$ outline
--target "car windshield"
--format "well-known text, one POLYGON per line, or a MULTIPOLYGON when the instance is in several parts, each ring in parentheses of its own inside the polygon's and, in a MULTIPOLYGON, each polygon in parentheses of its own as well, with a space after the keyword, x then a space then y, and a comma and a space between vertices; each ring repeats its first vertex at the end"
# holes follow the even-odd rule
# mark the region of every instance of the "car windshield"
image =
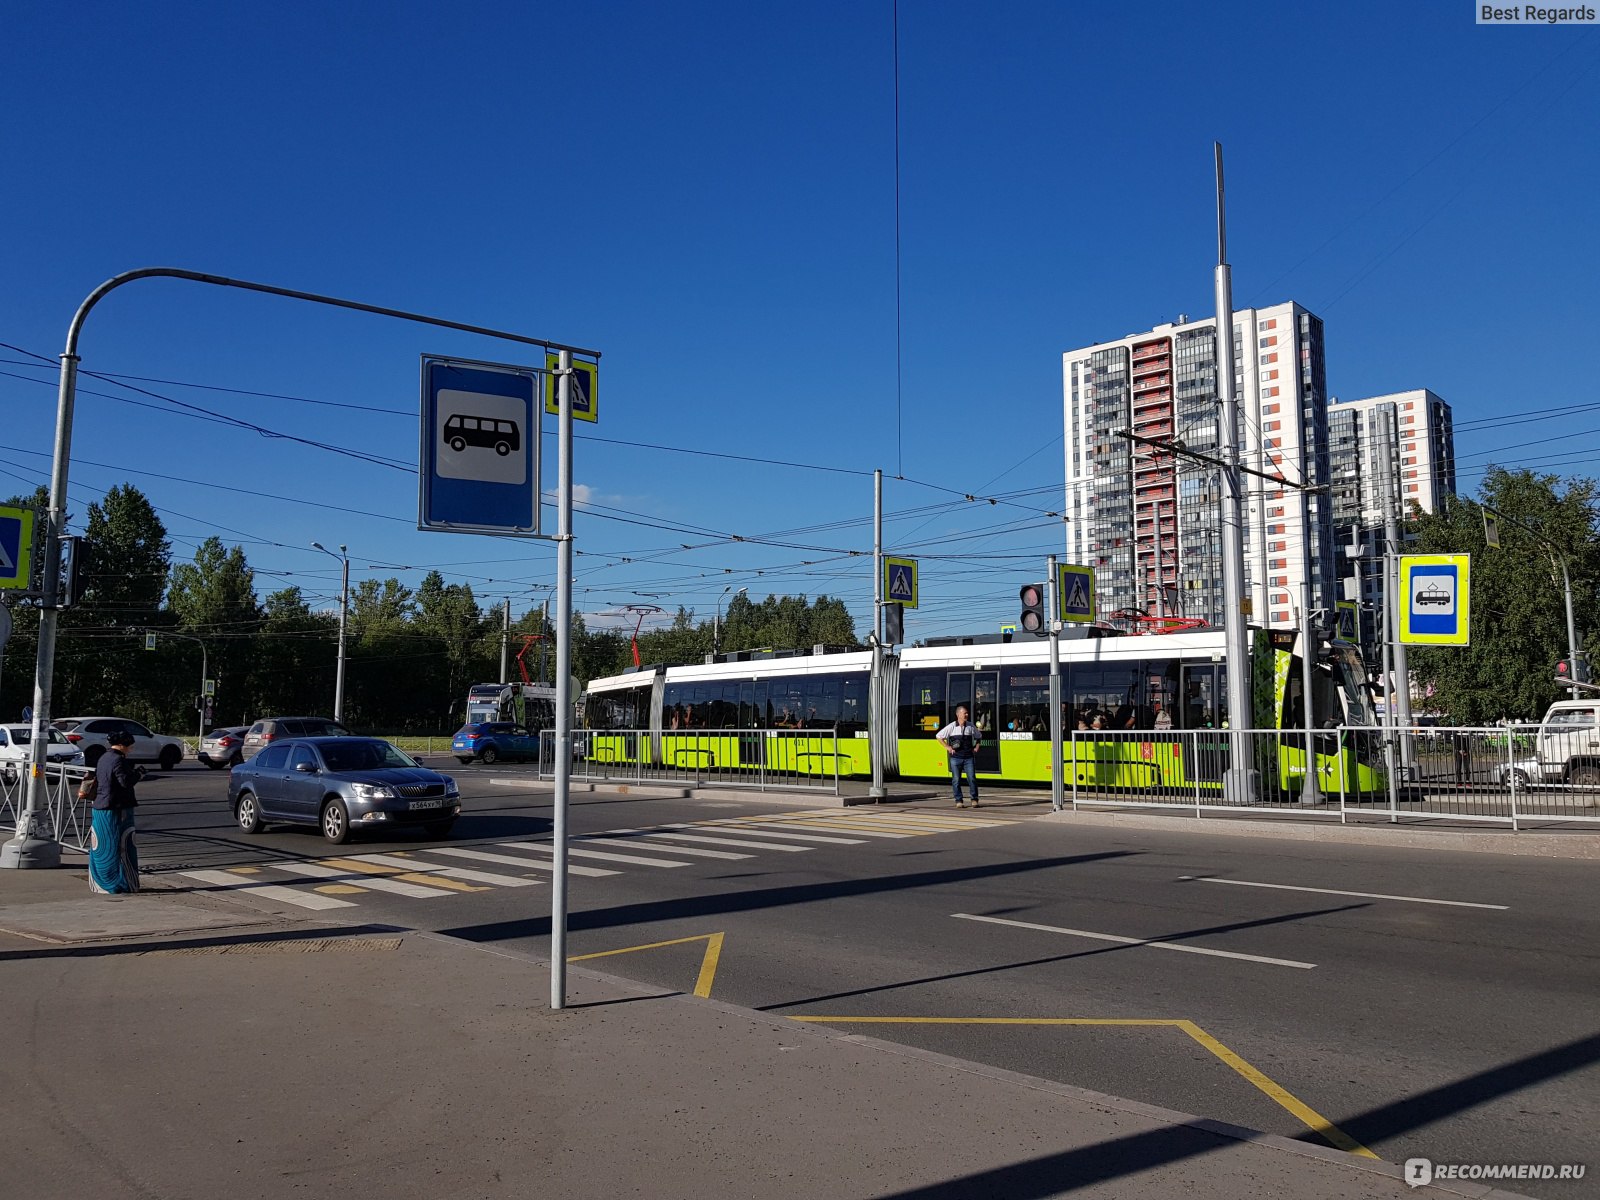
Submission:
POLYGON ((381 740, 351 740, 324 743, 319 748, 328 770, 335 772, 347 772, 417 767, 416 761, 389 743, 381 740))

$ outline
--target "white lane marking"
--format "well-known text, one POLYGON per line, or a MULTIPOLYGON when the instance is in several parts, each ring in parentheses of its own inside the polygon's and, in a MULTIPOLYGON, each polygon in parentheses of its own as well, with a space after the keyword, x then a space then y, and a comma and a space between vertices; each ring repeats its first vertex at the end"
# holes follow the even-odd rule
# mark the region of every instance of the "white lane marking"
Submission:
POLYGON ((253 894, 308 909, 319 910, 353 906, 352 902, 312 892, 302 893, 288 887, 257 883, 248 878, 221 870, 196 870, 176 873, 183 877, 230 890, 247 891, 253 894))
MULTIPOLYGON (((568 846, 568 855, 609 861, 664 868, 686 867, 692 865, 688 862, 669 859, 657 859, 595 851, 590 851, 573 848, 568 846)), ((521 843, 499 843, 504 847, 554 853, 554 846, 548 843, 519 842, 521 843)))
POLYGON ((267 865, 272 869, 306 876, 350 883, 366 889, 388 892, 413 898, 435 898, 452 895, 450 891, 369 874, 330 867, 314 862, 275 862, 267 865))
POLYGON ((958 913, 951 915, 956 918, 1066 935, 1121 944, 1225 958, 1300 969, 1314 969, 1316 964, 1305 962, 1185 945, 1159 939, 1143 939, 970 914, 958 913))
POLYGON ((416 873, 424 873, 498 886, 516 887, 536 885, 544 881, 535 878, 517 877, 450 866, 438 866, 422 859, 378 854, 361 855, 353 860, 416 873))
POLYGON ((1212 877, 1178 876, 1179 881, 1199 881, 1234 885, 1362 898, 1378 899, 1503 911, 1508 911, 1510 906, 1504 905, 1363 892, 1270 883, 1212 877))
POLYGON ((780 829, 796 828, 803 829, 829 829, 844 833, 873 838, 904 838, 918 836, 911 833, 895 833, 872 826, 861 824, 851 824, 782 818, 777 820, 740 822, 736 824, 757 829, 773 828, 780 829))
MULTIPOLYGON (((748 860, 752 855, 733 852, 701 849, 687 847, 673 846, 672 850, 677 853, 694 857, 728 860, 748 860)), ((584 836, 579 839, 586 845, 601 845, 625 848, 633 847, 639 844, 638 835, 630 837, 614 837, 584 836)), ((688 839, 704 841, 716 845, 715 839, 688 839)), ((618 831, 630 834, 634 831, 618 831)), ((653 836, 671 836, 669 835, 649 835, 653 836)))
MULTIPOLYGON (((429 852, 487 862, 514 866, 526 869, 552 870, 552 863, 547 860, 513 856, 457 847, 432 847, 429 852)), ((613 870, 569 864, 568 869, 570 873, 590 877, 600 877, 620 874, 613 870)))
POLYGON ((722 836, 710 837, 693 834, 651 829, 627 832, 673 840, 714 845, 723 845, 754 849, 761 849, 791 852, 804 852, 815 848, 810 846, 798 846, 773 842, 755 841, 722 836))
MULTIPOLYGON (((865 844, 865 839, 782 832, 778 832, 769 827, 765 827, 749 825, 744 828, 756 829, 763 838, 779 838, 824 844, 853 845, 865 844)), ((730 828, 735 832, 739 831, 740 826, 731 826, 720 823, 708 823, 699 825, 676 827, 700 829, 712 832, 730 828)))

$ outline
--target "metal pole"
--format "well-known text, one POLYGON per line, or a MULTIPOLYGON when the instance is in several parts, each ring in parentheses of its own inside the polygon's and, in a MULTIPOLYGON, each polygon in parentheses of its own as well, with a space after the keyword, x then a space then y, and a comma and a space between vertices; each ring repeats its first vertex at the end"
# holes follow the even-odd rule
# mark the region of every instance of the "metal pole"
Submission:
POLYGON ((503 606, 503 626, 502 631, 499 682, 502 686, 508 684, 509 654, 510 597, 506 597, 503 606))
POLYGON ((1221 143, 1215 143, 1218 246, 1218 263, 1215 269, 1216 329, 1216 353, 1221 424, 1219 443, 1224 491, 1220 524, 1222 543, 1224 586, 1224 615, 1229 725, 1230 763, 1224 782, 1225 797, 1230 804, 1254 804, 1258 790, 1256 772, 1250 767, 1249 738, 1251 693, 1248 637, 1244 608, 1242 477, 1239 467, 1238 414, 1234 374, 1235 370, 1230 270, 1226 254, 1225 207, 1221 143))
POLYGON ((883 605, 882 469, 874 471, 874 621, 871 641, 870 720, 869 754, 871 759, 872 781, 869 791, 870 798, 880 800, 886 796, 884 764, 884 742, 890 734, 888 714, 881 695, 883 676, 882 657, 883 605))
POLYGON ((1393 452, 1397 433, 1396 414, 1393 405, 1384 405, 1379 411, 1381 430, 1377 446, 1379 479, 1384 501, 1385 540, 1386 622, 1387 635, 1393 642, 1393 678, 1385 681, 1395 701, 1396 725, 1399 741, 1402 776, 1408 780, 1416 778, 1414 737, 1409 732, 1413 726, 1409 690, 1409 675, 1405 645, 1400 641, 1398 559, 1401 545, 1397 512, 1398 477, 1393 452))
POLYGON ((1564 587, 1567 636, 1569 645, 1570 695, 1572 699, 1579 699, 1579 689, 1578 685, 1580 668, 1578 645, 1576 637, 1571 584, 1565 556, 1559 556, 1564 587))
POLYGON ((29 776, 25 800, 19 812, 15 837, 0 848, 0 867, 54 867, 60 864, 60 850, 45 812, 46 731, 50 723, 55 647, 59 610, 60 542, 64 532, 78 356, 75 349, 89 312, 112 290, 142 278, 174 278, 292 298, 561 351, 600 358, 599 351, 585 350, 523 335, 355 301, 176 268, 156 267, 124 272, 104 282, 84 299, 70 322, 61 364, 49 507, 42 567, 44 573, 38 641, 29 776))
POLYGON ((542 685, 545 681, 546 655, 552 632, 549 620, 549 609, 551 597, 548 591, 541 609, 541 630, 540 651, 538 673, 538 682, 542 685))
POLYGON ((1051 803, 1054 811, 1061 811, 1064 805, 1063 750, 1063 731, 1059 643, 1060 635, 1059 621, 1060 607, 1057 591, 1057 557, 1051 554, 1047 560, 1047 597, 1049 620, 1049 670, 1050 736, 1052 762, 1051 773, 1051 803))
POLYGON ((207 666, 208 662, 207 650, 203 641, 201 643, 202 657, 201 687, 198 695, 199 731, 197 736, 196 753, 199 754, 200 742, 204 739, 206 704, 205 683, 208 676, 207 666))
POLYGON ((349 569, 349 561, 345 546, 341 544, 342 566, 341 601, 338 640, 338 656, 336 672, 336 687, 334 713, 334 720, 342 724, 344 719, 345 680, 347 656, 346 639, 349 593, 348 587, 349 569))
MULTIPOLYGON (((1314 660, 1318 647, 1310 602, 1309 570, 1302 584, 1301 607, 1301 647, 1302 669, 1303 713, 1305 729, 1305 765, 1300 804, 1309 806, 1321 804, 1317 776, 1316 727, 1314 721, 1313 693, 1314 683, 1314 660)), ((1306 494, 1301 492, 1301 503, 1303 528, 1307 505, 1306 494)))
POLYGON ((60 847, 46 809, 46 740, 50 722, 56 637, 59 614, 60 543, 65 531, 65 513, 78 357, 72 350, 77 324, 84 311, 81 307, 69 335, 67 352, 62 354, 49 506, 46 517, 42 589, 28 776, 14 837, 0 848, 0 868, 52 868, 60 866, 60 847))
POLYGON ((557 620, 560 632, 557 642, 554 789, 550 993, 552 1010, 565 1008, 568 902, 568 811, 573 740, 571 690, 572 521, 572 352, 562 349, 558 357, 559 461, 557 563, 557 620))

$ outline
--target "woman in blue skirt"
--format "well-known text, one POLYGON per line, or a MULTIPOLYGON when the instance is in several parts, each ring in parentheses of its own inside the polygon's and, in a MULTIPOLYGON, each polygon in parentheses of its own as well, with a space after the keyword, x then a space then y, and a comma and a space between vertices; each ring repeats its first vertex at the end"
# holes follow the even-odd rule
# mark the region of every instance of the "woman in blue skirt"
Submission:
POLYGON ((126 759, 126 748, 134 742, 127 732, 114 732, 108 738, 109 748, 96 763, 89 862, 89 876, 92 892, 104 894, 132 893, 139 891, 139 868, 134 836, 135 785, 142 773, 126 759))

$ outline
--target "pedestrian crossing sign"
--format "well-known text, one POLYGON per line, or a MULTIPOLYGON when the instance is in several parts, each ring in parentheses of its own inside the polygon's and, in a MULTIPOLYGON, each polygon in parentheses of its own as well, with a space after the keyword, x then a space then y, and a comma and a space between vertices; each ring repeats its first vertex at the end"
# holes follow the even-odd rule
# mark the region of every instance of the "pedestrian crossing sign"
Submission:
POLYGON ((1067 564, 1058 564, 1057 591, 1058 617, 1063 622, 1086 623, 1095 621, 1094 582, 1094 568, 1067 564))
POLYGON ((884 557, 883 593, 885 602, 903 605, 915 609, 918 605, 918 565, 915 559, 884 557))
POLYGON ((0 507, 0 589, 28 591, 31 583, 35 509, 26 508, 0 507))
MULTIPOLYGON (((573 373, 571 377, 571 407, 573 419, 597 423, 597 386, 598 364, 574 359, 572 363, 573 373)), ((558 385, 559 355, 555 353, 546 353, 545 412, 552 415, 560 415, 558 385)))
POLYGON ((1356 603, 1351 601, 1339 601, 1337 605, 1337 635, 1340 639, 1353 642, 1358 640, 1359 630, 1357 607, 1356 603))

